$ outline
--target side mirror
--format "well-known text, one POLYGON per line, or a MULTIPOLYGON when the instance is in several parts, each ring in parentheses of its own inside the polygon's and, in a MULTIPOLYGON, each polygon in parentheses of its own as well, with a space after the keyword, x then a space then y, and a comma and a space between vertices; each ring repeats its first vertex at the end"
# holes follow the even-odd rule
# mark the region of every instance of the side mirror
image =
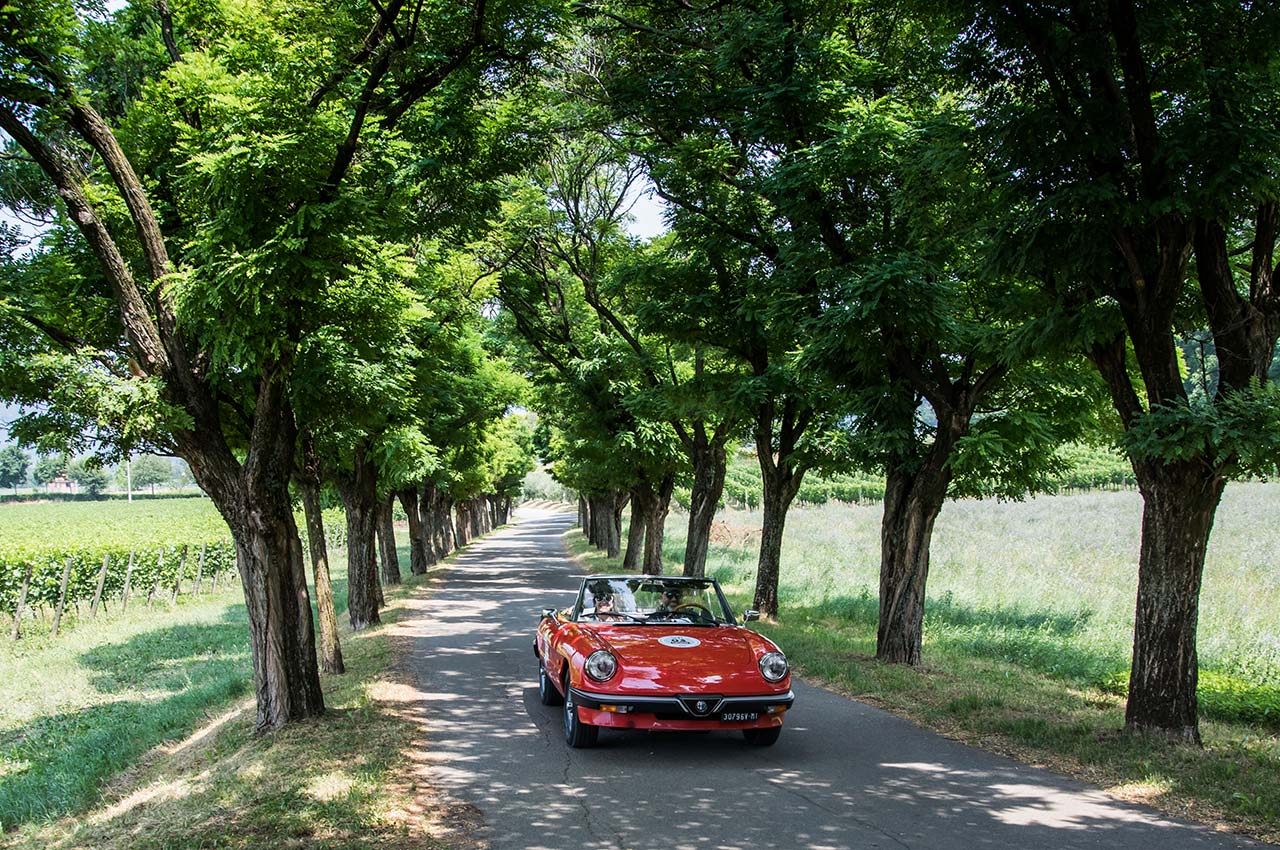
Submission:
POLYGON ((760 611, 752 609, 743 612, 742 617, 744 623, 748 622, 757 621, 760 619, 760 611))
POLYGON ((556 620, 556 613, 555 609, 550 608, 542 610, 541 619, 549 619, 556 620))

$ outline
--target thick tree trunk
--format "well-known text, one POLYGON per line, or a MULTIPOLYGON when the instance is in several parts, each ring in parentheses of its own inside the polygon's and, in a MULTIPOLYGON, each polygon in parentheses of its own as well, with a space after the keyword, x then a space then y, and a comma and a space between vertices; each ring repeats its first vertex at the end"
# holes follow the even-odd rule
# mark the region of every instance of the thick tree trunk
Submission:
POLYGON ((466 508, 467 506, 465 502, 457 502, 454 509, 455 515, 455 536, 454 541, 456 546, 460 548, 466 545, 470 541, 469 532, 470 526, 466 508))
POLYGON ((394 509, 395 495, 390 493, 380 504, 379 515, 378 538, 381 555, 381 577, 383 585, 397 585, 402 583, 394 526, 394 509))
POLYGON ((424 485, 422 491, 419 495, 418 506, 419 518, 426 562, 428 566, 436 564, 443 555, 440 551, 439 537, 436 526, 437 520, 434 502, 435 486, 429 483, 424 485))
POLYGON ((506 525, 510 520, 512 509, 512 496, 505 496, 500 501, 498 509, 498 525, 506 525))
MULTIPOLYGON (((308 531, 308 540, 313 569, 320 637, 320 664, 323 672, 334 674, 344 673, 345 669, 337 629, 336 611, 329 569, 318 479, 309 474, 309 469, 305 469, 298 479, 308 531)), ((308 463, 307 468, 314 468, 308 463)))
POLYGON ((356 449, 353 471, 340 473, 336 478, 346 511, 348 546, 348 615, 353 629, 359 631, 380 623, 379 612, 381 591, 378 579, 377 547, 376 540, 380 509, 376 491, 376 471, 372 462, 366 458, 363 446, 356 449))
POLYGON ((456 550, 461 544, 455 536, 451 513, 451 501, 447 494, 442 492, 437 492, 435 502, 436 529, 438 544, 439 558, 443 559, 456 550))
POLYGON ((1200 744, 1197 697, 1198 663, 1196 642, 1199 598, 1208 540, 1226 480, 1211 473, 1201 460, 1162 464, 1154 462, 1134 464, 1144 502, 1133 653, 1126 718, 1126 730, 1157 733, 1185 743, 1200 744))
POLYGON ((704 576, 711 530, 726 479, 727 459, 723 440, 716 442, 708 442, 703 435, 691 456, 694 474, 691 491, 688 530, 683 569, 684 576, 704 576))
POLYGON ((606 549, 608 544, 610 518, 612 513, 612 494, 601 493, 590 496, 590 520, 588 541, 598 549, 606 549))
POLYGON ((643 573, 653 575, 661 575, 663 571, 662 548, 665 535, 665 522, 669 512, 671 495, 674 489, 674 475, 668 475, 660 484, 646 518, 647 526, 645 538, 643 573))
POLYGON ((428 568, 427 547, 419 505, 418 490, 414 487, 407 487, 398 492, 398 497, 407 517, 410 542, 410 552, 411 558, 410 565, 411 573, 415 575, 425 574, 428 568))
POLYGON ((260 383, 252 432, 244 464, 237 463, 219 431, 178 433, 179 449, 201 487, 208 493, 232 531, 248 615, 256 701, 256 728, 262 732, 296 720, 322 715, 324 710, 301 544, 293 514, 288 485, 292 472, 297 431, 281 378, 268 371, 260 383))
POLYGON ((884 508, 881 529, 881 553, 877 658, 882 661, 915 665, 921 662, 923 620, 932 530, 945 500, 951 472, 945 463, 950 450, 939 450, 944 439, 940 434, 924 464, 902 463, 887 469, 884 508))
POLYGON ((649 526, 649 515, 655 504, 652 489, 646 483, 632 488, 630 501, 631 511, 626 547, 623 556, 622 571, 629 573, 640 572, 644 557, 644 545, 645 533, 649 526))
POLYGON ((588 502, 584 495, 579 494, 578 499, 578 526, 585 535, 587 533, 589 524, 588 519, 588 502))

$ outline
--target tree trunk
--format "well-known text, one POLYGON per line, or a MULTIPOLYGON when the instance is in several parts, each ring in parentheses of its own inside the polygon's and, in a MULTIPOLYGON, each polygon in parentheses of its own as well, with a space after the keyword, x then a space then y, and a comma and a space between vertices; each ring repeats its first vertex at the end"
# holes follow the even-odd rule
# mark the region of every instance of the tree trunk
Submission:
POLYGON ((588 528, 588 504, 587 500, 583 495, 578 494, 578 525, 585 535, 588 528))
POLYGON ((648 518, 655 501, 651 488, 647 483, 631 488, 631 513, 621 571, 628 573, 640 572, 644 557, 644 545, 645 533, 649 526, 648 518))
POLYGON ((436 520, 435 524, 438 538, 438 551, 441 559, 447 556, 457 549, 460 544, 455 536, 451 516, 451 502, 447 494, 442 492, 437 492, 434 502, 436 520))
MULTIPOLYGON (((293 457, 297 432, 281 376, 268 368, 260 382, 245 459, 238 463, 219 428, 177 433, 179 454, 186 460, 202 489, 210 496, 232 532, 248 617, 256 702, 256 727, 259 732, 279 727, 289 722, 321 715, 324 710, 301 544, 295 522, 288 486, 293 470, 293 457)), ((198 421, 217 422, 217 417, 206 410, 198 421)))
POLYGON ((687 540, 684 558, 683 575, 700 577, 704 575, 711 530, 726 479, 727 461, 723 438, 717 442, 708 442, 700 428, 701 438, 691 457, 694 475, 691 490, 687 540))
POLYGON ((763 476, 763 511, 761 539, 753 607, 767 617, 776 617, 779 609, 778 600, 778 588, 780 572, 780 554, 787 512, 792 501, 799 488, 804 471, 783 473, 780 467, 777 474, 763 476))
POLYGON ((674 475, 668 475, 661 482, 652 502, 646 518, 647 526, 645 537, 643 573, 653 575, 661 575, 663 571, 662 550, 665 533, 665 522, 668 515, 675 480, 674 475))
POLYGON ((931 450, 929 461, 912 472, 913 463, 903 463, 887 468, 884 507, 881 529, 881 553, 877 660, 914 665, 921 662, 923 617, 933 527, 945 499, 950 477, 945 456, 936 463, 931 450))
POLYGON ((415 575, 425 574, 428 569, 427 547, 423 529, 422 517, 419 510, 418 490, 414 487, 408 487, 399 491, 398 497, 407 516, 410 545, 411 560, 410 565, 411 573, 415 575))
POLYGON ((309 440, 304 440, 304 468, 297 478, 298 488, 301 494, 308 531, 309 550, 313 568, 320 636, 320 662, 322 671, 333 674, 340 674, 345 672, 337 629, 337 619, 327 556, 327 547, 322 516, 318 475, 318 464, 313 465, 314 449, 309 440))
POLYGON ((619 490, 611 491, 612 505, 606 516, 606 552, 608 558, 617 558, 621 553, 621 520, 623 511, 630 499, 629 493, 619 490))
POLYGON ((607 528, 611 509, 606 508, 607 496, 601 493, 592 495, 589 499, 589 521, 587 537, 589 542, 598 549, 606 548, 608 535, 607 528))
POLYGON ((499 525, 505 525, 509 523, 512 510, 512 502, 513 500, 511 496, 506 496, 501 499, 498 510, 499 525))
POLYGON ((1196 642, 1199 598, 1207 544, 1226 480, 1210 472, 1203 461, 1194 460, 1162 464, 1155 461, 1134 464, 1144 502, 1133 654, 1126 714, 1126 730, 1157 733, 1181 742, 1200 744, 1197 695, 1198 667, 1196 642))
POLYGON ((376 540, 380 510, 376 492, 376 471, 372 462, 365 457, 364 447, 360 446, 356 450, 353 471, 340 473, 336 478, 346 512, 348 545, 348 615, 353 629, 357 631, 379 624, 380 588, 378 581, 377 547, 376 540))
POLYGON ((465 502, 457 502, 454 509, 455 515, 455 545, 460 548, 466 545, 469 541, 469 524, 465 502))
POLYGON ((379 513, 378 538, 381 555, 381 577, 383 585, 397 585, 402 583, 394 526, 394 514, 395 494, 389 494, 381 501, 379 513))

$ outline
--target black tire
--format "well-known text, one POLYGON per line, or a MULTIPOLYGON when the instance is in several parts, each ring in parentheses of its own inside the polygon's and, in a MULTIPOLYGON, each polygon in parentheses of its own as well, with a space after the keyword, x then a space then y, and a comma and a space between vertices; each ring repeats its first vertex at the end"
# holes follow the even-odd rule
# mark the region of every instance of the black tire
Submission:
POLYGON ((748 744, 761 747, 770 746, 776 743, 780 736, 782 726, 775 726, 771 727, 747 729, 742 730, 744 738, 748 744))
POLYGON ((572 748, 588 748, 594 746, 598 738, 599 728, 582 722, 578 714, 578 709, 572 698, 572 692, 566 683, 563 714, 565 738, 568 745, 572 748))
POLYGON ((539 665, 539 694, 540 700, 543 705, 551 706, 560 705, 563 699, 546 670, 544 665, 540 660, 539 665))

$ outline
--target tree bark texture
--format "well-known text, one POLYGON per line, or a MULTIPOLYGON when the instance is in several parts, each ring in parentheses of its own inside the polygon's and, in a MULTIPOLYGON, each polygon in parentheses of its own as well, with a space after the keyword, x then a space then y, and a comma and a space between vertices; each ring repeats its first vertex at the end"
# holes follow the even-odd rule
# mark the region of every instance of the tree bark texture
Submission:
POLYGON ((684 557, 683 574, 688 576, 704 577, 711 530, 726 479, 727 463, 724 441, 710 442, 703 437, 692 454, 693 470, 687 540, 684 557))
POLYGON ((785 471, 778 467, 775 474, 763 476, 762 517, 761 539, 753 607, 767 617, 776 617, 779 610, 778 589, 780 570, 780 556, 787 511, 799 488, 804 473, 785 471))
POLYGON ((357 631, 379 624, 380 586, 378 581, 377 532, 380 510, 376 489, 376 471, 372 462, 366 458, 363 447, 358 447, 352 471, 339 474, 336 479, 346 512, 348 543, 348 614, 352 628, 357 631))
POLYGON ((665 536, 665 523, 669 512, 671 496, 674 490, 675 475, 668 475, 660 482, 647 515, 643 565, 643 573, 651 575, 659 575, 663 574, 662 549, 665 536))
POLYGON ((243 465, 236 463, 220 434, 189 433, 180 436, 182 452, 199 484, 211 497, 231 529, 249 618, 257 709, 256 726, 259 731, 276 728, 288 722, 324 713, 301 542, 295 522, 288 486, 293 470, 296 429, 280 371, 269 370, 259 385, 249 445, 243 465))
POLYGON ((459 502, 454 506, 455 520, 455 545, 460 548, 466 545, 470 540, 470 526, 466 502, 459 502))
POLYGON ((578 494, 578 525, 585 535, 588 528, 588 505, 587 500, 584 495, 578 494))
POLYGON ((881 552, 877 657, 881 661, 914 665, 921 663, 923 620, 932 531, 945 499, 950 477, 944 456, 937 464, 926 462, 924 467, 913 471, 907 463, 886 470, 886 487, 881 532, 881 552))
POLYGON ((1199 598, 1208 541, 1226 480, 1218 476, 1207 479, 1200 463, 1146 464, 1138 479, 1144 502, 1133 654, 1126 711, 1126 730, 1158 734, 1186 743, 1201 744, 1197 712, 1198 659, 1196 642, 1199 598))
POLYGON ((305 470, 298 478, 298 486, 301 494, 308 531, 308 540, 314 577, 320 637, 320 665, 323 672, 334 674, 344 673, 345 669, 337 629, 337 618, 328 561, 318 479, 310 477, 305 470))
POLYGON ((651 488, 646 484, 632 488, 630 501, 631 511, 626 546, 623 556, 622 571, 629 573, 640 572, 644 557, 644 544, 645 534, 649 526, 649 515, 654 507, 655 499, 651 488))
POLYGON ((402 582, 394 528, 394 508, 395 498, 394 494, 390 494, 381 501, 379 510, 378 539, 381 558, 381 580, 383 585, 398 585, 402 582))
POLYGON ((422 519, 419 509, 419 498, 417 489, 413 486, 399 490, 398 497, 407 517, 410 543, 410 569, 412 574, 417 575, 425 574, 429 566, 427 554, 427 543, 424 533, 422 519))

